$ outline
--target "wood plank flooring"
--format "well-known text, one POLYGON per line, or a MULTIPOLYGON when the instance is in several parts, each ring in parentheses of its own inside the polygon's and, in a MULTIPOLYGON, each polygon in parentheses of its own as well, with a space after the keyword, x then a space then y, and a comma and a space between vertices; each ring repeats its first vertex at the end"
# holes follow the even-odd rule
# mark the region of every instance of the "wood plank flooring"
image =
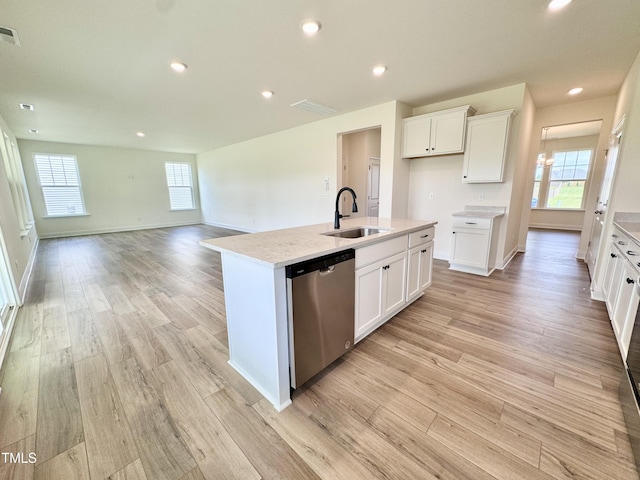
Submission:
POLYGON ((198 240, 235 233, 199 224, 192 226, 41 241, 24 308, 20 310, 2 377, 0 403, 0 479, 168 480, 239 479, 638 479, 617 395, 622 366, 604 304, 589 299, 589 278, 584 262, 574 259, 579 234, 531 230, 526 253, 518 255, 505 270, 486 278, 449 271, 447 262, 434 261, 433 284, 421 298, 294 394, 292 406, 279 413, 227 364, 228 355, 220 256, 198 245, 198 240), (28 463, 29 453, 36 453, 37 462, 28 463))

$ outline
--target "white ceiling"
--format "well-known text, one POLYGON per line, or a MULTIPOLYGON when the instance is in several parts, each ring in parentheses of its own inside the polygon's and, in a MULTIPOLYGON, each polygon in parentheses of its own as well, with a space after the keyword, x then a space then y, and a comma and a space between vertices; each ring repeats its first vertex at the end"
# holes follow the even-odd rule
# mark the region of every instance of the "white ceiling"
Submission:
POLYGON ((540 107, 616 94, 640 48, 640 0, 576 0, 559 13, 546 11, 546 0, 154 0, 1 0, 0 25, 18 30, 21 48, 0 42, 0 112, 18 138, 196 153, 318 120, 322 116, 288 106, 306 98, 338 110, 339 114, 396 99, 416 106, 523 82, 527 82, 536 105, 540 107), (313 17, 323 22, 319 35, 308 39, 299 29, 300 21, 313 17), (182 76, 168 69, 169 60, 181 60, 190 66, 182 76), (390 67, 381 78, 371 76, 371 67, 380 62, 390 67), (569 98, 565 93, 573 86, 584 86, 584 94, 569 98), (19 102, 36 105, 34 112, 19 110, 19 102), (266 88, 276 93, 267 101, 259 93, 266 88), (136 131, 145 131, 146 138, 136 138, 136 131))

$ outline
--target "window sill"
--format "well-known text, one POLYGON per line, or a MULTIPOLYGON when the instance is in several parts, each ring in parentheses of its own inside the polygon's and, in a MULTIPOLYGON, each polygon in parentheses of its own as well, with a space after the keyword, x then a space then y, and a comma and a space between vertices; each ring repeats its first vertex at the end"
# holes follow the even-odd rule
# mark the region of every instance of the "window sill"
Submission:
POLYGON ((569 208, 550 208, 536 207, 532 207, 531 210, 542 211, 555 211, 576 212, 585 212, 585 209, 581 208, 577 209, 569 208))
POLYGON ((90 214, 86 213, 82 213, 84 214, 79 214, 59 215, 45 215, 40 218, 47 219, 53 219, 68 218, 81 217, 90 216, 90 214))
POLYGON ((168 211, 173 212, 189 211, 193 211, 198 210, 200 209, 193 207, 195 208, 174 209, 171 209, 168 211))

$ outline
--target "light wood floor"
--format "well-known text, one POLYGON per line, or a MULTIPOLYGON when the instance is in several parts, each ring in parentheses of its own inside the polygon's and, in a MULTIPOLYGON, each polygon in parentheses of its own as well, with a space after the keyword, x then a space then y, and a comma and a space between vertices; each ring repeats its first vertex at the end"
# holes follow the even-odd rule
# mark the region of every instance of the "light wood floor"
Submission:
POLYGON ((0 479, 150 479, 418 479, 637 479, 617 394, 621 362, 603 303, 589 301, 589 278, 583 262, 575 260, 578 234, 531 231, 527 254, 518 256, 505 270, 486 278, 448 271, 446 262, 435 261, 433 285, 424 296, 293 395, 293 405, 279 414, 228 365, 223 297, 219 255, 198 245, 197 240, 231 233, 205 226, 185 227, 41 241, 25 307, 20 311, 2 379, 0 409, 0 479), (7 462, 7 454, 22 454, 26 463, 30 452, 36 452, 36 464, 7 462))

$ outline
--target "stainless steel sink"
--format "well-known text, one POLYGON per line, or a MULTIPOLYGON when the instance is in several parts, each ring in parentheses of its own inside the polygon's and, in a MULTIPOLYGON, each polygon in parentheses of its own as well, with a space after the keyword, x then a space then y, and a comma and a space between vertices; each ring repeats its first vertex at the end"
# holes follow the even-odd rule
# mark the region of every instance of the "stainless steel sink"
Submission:
POLYGON ((389 230, 369 227, 359 227, 353 229, 336 231, 332 232, 328 232, 321 234, 323 235, 342 238, 349 238, 353 239, 380 233, 389 230))

